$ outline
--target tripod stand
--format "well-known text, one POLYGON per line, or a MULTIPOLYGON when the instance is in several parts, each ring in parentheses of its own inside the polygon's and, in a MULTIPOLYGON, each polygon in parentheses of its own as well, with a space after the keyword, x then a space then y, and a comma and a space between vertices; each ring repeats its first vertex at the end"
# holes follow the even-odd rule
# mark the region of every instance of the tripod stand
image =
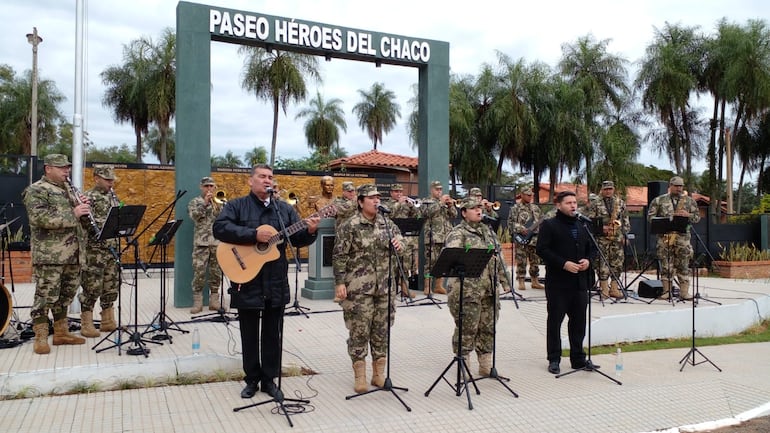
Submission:
POLYGON ((190 332, 183 329, 166 315, 166 282, 167 248, 176 232, 183 220, 173 220, 175 221, 166 222, 151 240, 149 245, 154 246, 160 246, 161 256, 160 279, 160 304, 159 311, 142 334, 142 336, 151 333, 158 333, 150 338, 155 341, 168 340, 171 345, 173 341, 167 330, 172 330, 180 332, 184 334, 190 332))
MULTIPOLYGON (((386 357, 386 375, 383 386, 362 393, 346 396, 346 400, 380 391, 384 391, 389 392, 405 407, 407 411, 411 412, 411 409, 395 391, 396 390, 408 391, 407 388, 393 386, 390 376, 390 368, 391 358, 390 354, 391 338, 391 324, 393 305, 393 301, 392 297, 393 289, 392 262, 395 250, 393 243, 393 235, 384 215, 384 211, 380 208, 381 216, 386 230, 389 249, 388 258, 387 317, 386 328, 387 326, 386 343, 387 350, 386 357)), ((397 255, 395 259, 401 267, 400 259, 397 255)), ((403 276, 403 269, 400 274, 403 276)))
POLYGON ((473 378, 462 352, 463 348, 462 344, 464 313, 463 309, 464 299, 464 284, 465 278, 480 278, 492 254, 491 249, 485 249, 473 248, 469 249, 461 248, 444 248, 431 272, 434 275, 439 275, 443 277, 458 277, 460 282, 459 291, 458 312, 455 332, 458 334, 457 343, 455 349, 455 356, 432 385, 425 393, 426 398, 442 378, 455 392, 458 397, 464 392, 466 393, 469 411, 473 409, 470 393, 468 387, 469 381, 473 386, 478 396, 480 391, 473 378), (457 364, 456 381, 454 385, 447 380, 445 375, 456 362, 457 364))
POLYGON ((219 307, 216 312, 203 314, 197 316, 193 316, 191 322, 198 322, 207 321, 221 323, 228 323, 232 320, 237 318, 237 314, 235 313, 228 312, 225 307, 224 293, 226 285, 225 282, 225 278, 224 274, 221 280, 220 278, 219 301, 219 307))
MULTIPOLYGON (((515 249, 514 242, 511 242, 511 257, 513 258, 509 281, 511 284, 510 293, 511 297, 509 298, 504 295, 500 297, 501 300, 506 299, 513 300, 515 304, 517 309, 520 309, 516 298, 517 298, 522 301, 532 300, 526 298, 520 293, 515 290, 515 287, 512 283, 514 279, 516 270, 516 262, 515 249)), ((498 257, 501 257, 499 253, 503 250, 500 246, 498 249, 498 257)), ((500 258, 501 261, 504 265, 505 263, 504 259, 500 258)), ((507 271, 505 275, 508 275, 507 271)))
MULTIPOLYGON (((125 249, 118 248, 115 252, 116 266, 122 267, 121 256, 130 246, 134 246, 134 255, 135 265, 133 275, 134 301, 134 333, 130 332, 121 325, 122 302, 121 289, 118 290, 118 323, 116 329, 110 333, 91 348, 95 349, 105 341, 109 340, 115 344, 95 351, 98 353, 117 346, 119 354, 121 354, 120 347, 130 342, 137 343, 143 350, 139 351, 133 347, 126 352, 131 355, 144 354, 146 358, 149 349, 143 349, 141 337, 137 327, 138 319, 137 315, 138 305, 138 270, 142 263, 139 257, 137 241, 135 237, 128 241, 125 249), (124 340, 121 335, 125 332, 129 334, 129 338, 124 340), (117 337, 113 340, 109 339, 117 332, 117 337)), ((112 207, 99 235, 100 240, 133 236, 146 209, 144 205, 112 207)), ((119 272, 119 288, 122 283, 122 272, 119 272)))
MULTIPOLYGON (((497 271, 498 267, 497 264, 500 263, 507 278, 507 272, 505 269, 505 263, 500 258, 500 246, 493 232, 496 255, 495 253, 494 268, 492 283, 493 304, 492 308, 493 314, 492 320, 493 326, 492 333, 493 337, 492 342, 492 365, 488 376, 484 376, 471 380, 477 381, 485 379, 491 379, 495 380, 506 388, 514 397, 518 398, 518 394, 511 389, 505 382, 509 382, 511 379, 499 375, 496 368, 496 327, 499 308, 499 301, 497 289, 498 282, 497 271)), ((518 309, 518 302, 515 307, 518 309)), ((516 301, 515 296, 512 300, 516 301)), ((510 291, 513 291, 512 286, 510 291)))
MULTIPOLYGON (((723 371, 717 366, 696 347, 695 338, 695 309, 698 299, 706 299, 700 297, 699 290, 699 278, 697 269, 699 265, 700 259, 695 259, 692 264, 692 277, 695 294, 691 305, 692 311, 692 327, 691 348, 683 358, 678 362, 682 364, 679 372, 683 371, 684 367, 689 364, 693 366, 708 362, 709 363, 720 372, 723 371), (704 359, 701 361, 696 363, 696 353, 700 355, 704 359)), ((708 300, 709 301, 721 305, 719 302, 708 300)))
MULTIPOLYGON (((300 248, 293 248, 294 253, 293 256, 295 264, 295 280, 294 301, 291 307, 289 307, 293 310, 284 314, 291 315, 303 315, 309 319, 309 315, 305 312, 310 310, 310 307, 305 307, 300 305, 298 299, 299 289, 299 285, 298 278, 301 267, 299 256, 300 252, 300 248)), ((288 240, 290 248, 291 246, 291 241, 288 240)))
MULTIPOLYGON (((441 309, 441 305, 443 302, 434 298, 433 293, 434 276, 428 272, 424 277, 423 284, 428 284, 428 286, 424 288, 425 297, 423 298, 413 300, 413 305, 426 305, 430 303, 441 309), (429 281, 429 283, 425 282, 429 281)), ((433 264, 432 257, 432 252, 435 245, 433 235, 433 221, 431 217, 428 237, 429 235, 428 244, 424 246, 427 247, 427 262, 432 265, 433 264)))
POLYGON ((13 262, 11 259, 10 230, 9 228, 12 223, 19 219, 19 216, 8 222, 5 211, 8 203, 0 210, 4 218, 4 223, 0 225, 0 241, 0 245, 2 256, 0 256, 0 269, 2 272, 0 279, 0 348, 10 348, 15 347, 21 344, 24 337, 24 332, 20 333, 18 331, 22 329, 22 325, 14 308, 13 303, 13 295, 15 295, 15 287, 13 273, 13 262), (6 256, 8 261, 8 271, 11 284, 11 292, 9 293, 5 285, 6 256), (6 329, 14 331, 14 336, 9 338, 6 334, 6 329), (15 321, 16 325, 12 325, 15 321))
MULTIPOLYGON (((592 325, 590 321, 591 315, 590 291, 592 284, 588 284, 586 290, 586 300, 588 305, 587 312, 587 342, 588 346, 587 355, 584 366, 580 368, 575 368, 568 372, 556 375, 555 378, 559 378, 565 376, 581 371, 595 372, 603 376, 619 385, 623 385, 621 382, 600 371, 599 366, 594 364, 591 359, 592 348, 591 339, 591 335, 592 325)), ((593 247, 600 251, 599 247, 592 231, 587 226, 587 221, 579 219, 579 220, 593 245, 593 247)), ((590 267, 588 272, 592 272, 590 267)))

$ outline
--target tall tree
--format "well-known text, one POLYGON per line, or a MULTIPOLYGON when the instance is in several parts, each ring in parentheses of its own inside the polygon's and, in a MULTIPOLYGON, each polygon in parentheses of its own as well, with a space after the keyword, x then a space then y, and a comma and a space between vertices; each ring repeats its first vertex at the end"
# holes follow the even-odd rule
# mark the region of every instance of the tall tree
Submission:
POLYGON ((579 38, 574 44, 566 44, 562 46, 562 58, 559 63, 560 70, 570 84, 578 88, 584 93, 583 108, 583 121, 589 135, 589 140, 585 142, 582 150, 585 159, 584 166, 587 185, 594 185, 592 169, 594 155, 593 151, 597 146, 605 132, 605 128, 601 121, 619 108, 624 98, 629 92, 627 83, 628 75, 626 67, 627 60, 620 56, 611 54, 607 50, 610 40, 606 39, 597 42, 591 34, 579 38))
POLYGON ((374 83, 368 92, 360 88, 358 92, 361 97, 362 101, 354 106, 352 111, 357 116, 359 124, 362 130, 367 132, 368 136, 372 140, 375 151, 378 144, 382 144, 384 135, 391 131, 394 127, 397 119, 401 117, 399 104, 395 102, 395 93, 386 89, 382 83, 374 83))
POLYGON ((310 106, 299 111, 294 120, 303 118, 307 119, 304 125, 304 130, 309 148, 318 150, 323 155, 328 156, 332 146, 336 144, 339 148, 340 133, 340 129, 346 132, 347 125, 344 116, 344 111, 341 107, 342 101, 337 98, 325 100, 318 91, 316 97, 310 101, 310 106))
POLYGON ((162 161, 161 155, 165 155, 165 162, 161 162, 163 164, 173 164, 175 161, 175 148, 174 129, 170 127, 167 131, 165 140, 161 138, 161 133, 158 127, 153 126, 148 131, 143 141, 143 153, 153 155, 160 161, 162 161), (165 150, 162 149, 165 144, 165 150))
POLYGON ((236 168, 244 166, 243 161, 238 156, 234 154, 232 150, 228 150, 224 156, 218 155, 211 155, 211 165, 214 167, 221 167, 236 168))
MULTIPOLYGON (((0 153, 30 155, 31 139, 31 121, 30 117, 32 101, 31 95, 32 83, 32 75, 30 70, 18 77, 12 68, 4 64, 0 68, 0 153)), ((67 99, 58 89, 53 81, 45 79, 38 79, 38 142, 41 147, 54 144, 58 141, 58 125, 65 120, 58 106, 67 99)))
POLYGON ((243 46, 239 49, 239 53, 245 56, 242 80, 242 87, 255 95, 259 99, 270 101, 273 106, 273 120, 270 159, 270 166, 274 165, 276 149, 279 106, 283 111, 285 116, 290 102, 300 102, 305 100, 307 93, 306 79, 311 79, 319 83, 322 81, 319 71, 318 59, 313 56, 292 52, 286 52, 258 47, 243 46))
POLYGON ((244 156, 244 162, 250 167, 254 166, 261 163, 267 163, 267 150, 263 146, 255 147, 251 150, 247 151, 244 156))

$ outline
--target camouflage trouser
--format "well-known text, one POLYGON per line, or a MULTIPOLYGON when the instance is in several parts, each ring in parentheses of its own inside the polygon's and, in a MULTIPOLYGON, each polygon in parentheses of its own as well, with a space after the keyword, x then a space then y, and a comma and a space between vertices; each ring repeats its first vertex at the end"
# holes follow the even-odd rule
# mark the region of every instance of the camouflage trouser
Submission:
POLYGON ((92 311, 98 298, 102 310, 112 307, 118 295, 119 285, 119 269, 114 257, 106 248, 93 247, 88 250, 87 255, 87 263, 82 270, 81 283, 83 289, 79 296, 82 311, 92 311))
POLYGON ((34 323, 46 323, 49 309, 52 313, 55 321, 66 317, 68 308, 74 297, 80 284, 80 264, 71 265, 33 265, 33 275, 36 285, 35 293, 30 315, 34 323))
MULTIPOLYGON (((373 360, 387 356, 387 340, 388 326, 387 322, 388 308, 388 298, 386 294, 373 296, 355 293, 348 293, 348 297, 341 302, 345 325, 349 332, 348 345, 348 353, 352 361, 364 360, 368 353, 368 346, 370 346, 373 360)), ((395 315, 395 297, 391 296, 390 311, 390 327, 394 323, 395 315)))
POLYGON ((536 253, 536 249, 535 245, 525 245, 517 244, 515 250, 516 272, 516 279, 525 278, 527 270, 527 263, 529 260, 529 273, 530 277, 539 277, 539 272, 540 258, 536 253))
POLYGON ((419 250, 418 237, 409 236, 404 238, 405 240, 405 247, 403 257, 404 270, 408 276, 415 275, 418 273, 418 256, 419 250))
POLYGON ((424 270, 424 274, 426 278, 430 273, 438 258, 444 246, 444 243, 435 243, 431 246, 428 242, 424 246, 425 253, 424 270))
POLYGON ((604 237, 598 237, 597 242, 601 251, 605 258, 607 263, 599 257, 594 260, 595 268, 597 272, 599 280, 609 280, 611 273, 616 277, 619 278, 623 270, 624 256, 624 251, 622 243, 618 241, 604 237))
POLYGON ((680 284, 687 283, 691 280, 688 268, 690 260, 693 254, 693 250, 690 242, 689 237, 679 235, 673 245, 669 247, 663 237, 659 237, 656 250, 657 257, 661 264, 661 279, 671 281, 675 275, 680 284))
MULTIPOLYGON (((478 353, 489 353, 493 351, 494 329, 493 317, 495 313, 492 306, 494 301, 498 312, 500 307, 499 299, 490 295, 480 296, 464 296, 463 308, 462 341, 461 355, 465 355, 475 350, 478 353)), ((459 289, 448 292, 448 305, 455 322, 455 328, 452 339, 452 350, 456 353, 459 337, 459 289)))
POLYGON ((216 246, 195 246, 193 251, 192 258, 193 274, 192 287, 193 293, 202 293, 207 281, 208 275, 208 286, 211 292, 218 292, 222 278, 222 272, 218 264, 216 257, 216 246))

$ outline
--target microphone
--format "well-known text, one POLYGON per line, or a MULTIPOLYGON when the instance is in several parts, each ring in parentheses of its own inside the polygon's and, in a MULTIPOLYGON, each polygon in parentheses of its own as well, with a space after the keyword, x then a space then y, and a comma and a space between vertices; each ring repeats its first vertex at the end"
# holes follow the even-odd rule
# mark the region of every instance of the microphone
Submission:
POLYGON ((151 278, 151 275, 148 270, 148 266, 146 263, 139 259, 137 263, 142 270, 147 278, 151 278))
POLYGON ((384 214, 388 214, 391 213, 391 210, 386 207, 382 205, 378 205, 377 207, 378 211, 384 214))
POLYGON ((273 188, 269 187, 266 189, 266 193, 270 195, 273 195, 275 191, 274 190, 273 188))
POLYGON ((485 214, 485 215, 482 216, 482 221, 485 222, 491 223, 499 221, 498 220, 498 219, 485 214))
POLYGON ((578 221, 582 221, 583 222, 592 224, 593 222, 591 219, 584 215, 579 212, 576 212, 575 215, 578 221))

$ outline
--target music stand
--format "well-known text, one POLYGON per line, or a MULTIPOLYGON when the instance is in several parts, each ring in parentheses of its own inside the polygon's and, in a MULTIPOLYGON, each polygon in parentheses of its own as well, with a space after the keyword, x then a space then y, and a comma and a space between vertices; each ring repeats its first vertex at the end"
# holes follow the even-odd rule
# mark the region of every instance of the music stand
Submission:
POLYGON ((458 277, 460 282, 459 293, 458 324, 457 323, 458 339, 454 357, 436 380, 425 393, 426 398, 442 378, 453 389, 458 397, 465 391, 467 396, 469 410, 473 409, 468 385, 470 381, 479 396, 480 392, 462 355, 462 345, 463 323, 464 314, 463 309, 464 283, 465 278, 479 278, 482 274, 494 251, 486 248, 444 248, 438 258, 431 272, 432 275, 440 277, 458 277), (457 362, 456 382, 454 386, 445 378, 445 374, 457 362))
POLYGON ((151 239, 148 246, 160 246, 161 256, 160 281, 160 309, 142 334, 143 336, 149 333, 159 332, 160 333, 151 337, 152 340, 169 340, 170 344, 174 344, 172 338, 168 333, 168 329, 183 333, 189 333, 189 331, 183 329, 166 315, 166 281, 167 247, 170 243, 183 220, 178 219, 166 222, 151 239))
MULTIPOLYGON (((663 235, 671 233, 675 233, 682 234, 687 232, 687 227, 689 224, 689 218, 682 216, 672 216, 670 217, 653 217, 650 221, 650 230, 651 234, 659 235, 663 235)), ((662 275, 662 277, 667 277, 670 283, 669 286, 668 301, 674 306, 675 302, 673 294, 673 287, 674 277, 673 273, 669 274, 668 269, 664 269, 666 275, 662 275)), ((671 245, 666 245, 667 261, 671 261, 671 245)))
MULTIPOLYGON (((392 218, 392 220, 399 229, 403 237, 416 237, 420 236, 425 219, 419 218, 392 218)), ((416 270, 412 269, 414 265, 414 255, 411 256, 409 269, 410 274, 406 282, 407 290, 412 290, 412 281, 417 282, 416 270), (411 272, 415 270, 415 274, 411 272)), ((408 297, 401 296, 408 306, 412 303, 417 302, 417 300, 412 300, 408 297)), ((397 275, 397 285, 400 289, 401 280, 400 275, 397 275)), ((417 286, 413 289, 418 289, 419 285, 418 283, 417 286)), ((402 293, 404 291, 398 290, 402 293)))
MULTIPOLYGON (((146 209, 146 205, 126 205, 128 206, 112 207, 109 212, 106 220, 97 238, 101 241, 114 238, 128 237, 134 235, 146 209)), ((106 336, 91 348, 95 349, 103 342, 109 340, 114 344, 95 351, 98 353, 114 347, 118 347, 118 354, 121 355, 120 347, 130 342, 141 340, 141 336, 137 331, 138 289, 138 271, 139 261, 138 248, 135 239, 127 242, 134 247, 134 253, 135 263, 133 281, 135 303, 134 308, 134 332, 132 333, 121 325, 122 307, 121 290, 118 291, 118 321, 116 329, 106 336), (122 336, 124 332, 129 334, 129 338, 123 340, 122 336), (111 336, 117 332, 117 338, 111 340, 111 336)), ((118 250, 113 253, 117 257, 118 265, 122 266, 121 256, 124 250, 118 250)), ((137 353, 132 348, 126 352, 133 355, 137 353)), ((119 284, 122 284, 122 272, 119 272, 119 284)))

